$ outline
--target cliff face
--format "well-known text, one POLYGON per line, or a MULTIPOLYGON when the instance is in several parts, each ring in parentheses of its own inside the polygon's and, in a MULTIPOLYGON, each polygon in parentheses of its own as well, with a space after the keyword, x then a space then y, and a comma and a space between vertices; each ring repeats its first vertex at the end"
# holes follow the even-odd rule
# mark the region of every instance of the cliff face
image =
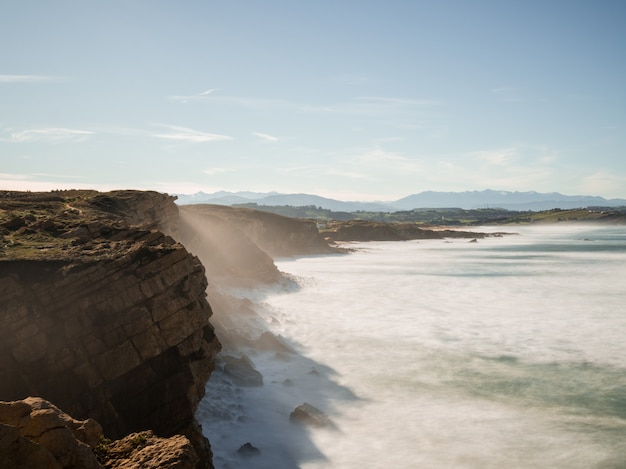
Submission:
POLYGON ((177 211, 171 197, 156 193, 124 191, 105 194, 73 191, 53 194, 3 193, 0 197, 0 400, 17 400, 33 394, 48 399, 76 418, 95 418, 102 426, 107 437, 118 438, 131 432, 150 429, 163 437, 181 433, 188 436, 203 461, 201 468, 210 460, 210 449, 195 421, 194 414, 220 347, 209 319, 212 312, 206 300, 206 278, 201 261, 156 227, 162 220, 164 229, 174 233, 177 225, 177 211))
POLYGON ((249 209, 216 205, 186 205, 179 207, 181 221, 179 234, 181 241, 200 257, 206 268, 209 280, 222 284, 236 283, 247 286, 257 283, 269 283, 277 281, 281 277, 273 261, 274 257, 338 252, 319 235, 315 222, 307 220, 295 219, 269 213, 249 209))

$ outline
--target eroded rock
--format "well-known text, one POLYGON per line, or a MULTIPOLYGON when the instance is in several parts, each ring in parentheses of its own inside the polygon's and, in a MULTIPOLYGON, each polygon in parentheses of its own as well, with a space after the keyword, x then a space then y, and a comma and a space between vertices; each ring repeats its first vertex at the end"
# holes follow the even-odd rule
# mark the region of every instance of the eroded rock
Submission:
POLYGON ((239 358, 227 355, 222 357, 224 361, 224 372, 233 380, 234 384, 241 386, 248 387, 263 386, 263 375, 255 369, 253 364, 249 358, 245 355, 243 355, 239 358))
MULTIPOLYGON (((101 465, 94 454, 93 450, 102 436, 102 427, 92 419, 76 420, 46 400, 35 397, 30 397, 20 401, 0 402, 0 421, 3 425, 0 449, 0 461, 29 461, 30 466, 21 466, 35 468, 60 467, 66 469, 102 469, 101 465)), ((14 466, 0 464, 0 467, 7 468, 14 466)))
POLYGON ((290 415, 290 421, 296 423, 307 425, 320 428, 335 428, 335 425, 325 413, 319 409, 308 403, 303 403, 295 408, 290 415))
POLYGON ((103 444, 100 449, 99 456, 105 468, 110 469, 194 469, 200 463, 200 459, 189 439, 182 435, 176 435, 169 438, 162 438, 155 436, 152 430, 131 434, 119 440, 103 444))

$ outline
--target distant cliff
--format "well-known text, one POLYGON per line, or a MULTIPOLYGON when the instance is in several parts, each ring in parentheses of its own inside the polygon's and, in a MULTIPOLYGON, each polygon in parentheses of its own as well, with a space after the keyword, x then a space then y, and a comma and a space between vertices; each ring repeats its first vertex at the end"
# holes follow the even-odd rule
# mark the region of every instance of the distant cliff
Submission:
POLYGON ((319 233, 315 221, 296 219, 249 209, 215 205, 189 205, 179 207, 180 215, 179 236, 182 242, 202 260, 210 282, 248 286, 258 283, 269 283, 277 281, 280 277, 280 273, 272 260, 277 257, 338 252, 336 248, 330 246, 319 233))
POLYGON ((385 223, 369 221, 355 220, 348 221, 333 221, 328 223, 323 233, 329 240, 336 241, 400 241, 424 239, 465 238, 482 238, 489 235, 484 233, 444 229, 428 229, 422 228, 413 223, 385 223))
POLYGON ((0 400, 18 400, 30 395, 46 398, 76 418, 94 418, 101 424, 107 437, 119 438, 131 432, 149 429, 164 437, 182 433, 190 439, 202 461, 197 467, 210 467, 211 449, 193 418, 220 347, 209 319, 212 313, 205 294, 207 282, 201 262, 161 229, 175 234, 178 224, 178 213, 172 197, 152 192, 121 191, 103 194, 85 191, 68 191, 52 193, 0 193, 0 400))

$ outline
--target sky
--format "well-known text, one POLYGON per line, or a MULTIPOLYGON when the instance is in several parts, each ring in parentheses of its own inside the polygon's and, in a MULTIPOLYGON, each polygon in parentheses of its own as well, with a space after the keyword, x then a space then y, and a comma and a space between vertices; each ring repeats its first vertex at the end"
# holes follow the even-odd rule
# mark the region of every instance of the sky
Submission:
POLYGON ((70 188, 149 189, 172 193, 239 191, 309 193, 345 200, 392 200, 423 191, 496 190, 554 192, 626 198, 626 0, 323 0, 311 1, 277 0, 180 1, 150 0, 0 0, 0 189, 33 191, 70 188))

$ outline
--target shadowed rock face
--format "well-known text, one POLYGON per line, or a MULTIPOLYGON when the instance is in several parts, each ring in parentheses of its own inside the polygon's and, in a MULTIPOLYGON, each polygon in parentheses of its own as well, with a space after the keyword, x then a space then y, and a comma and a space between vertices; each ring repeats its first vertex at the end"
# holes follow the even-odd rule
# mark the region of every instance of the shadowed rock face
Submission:
POLYGON ((103 194, 81 191, 70 191, 51 194, 0 193, 0 380, 0 400, 18 400, 30 395, 42 396, 77 418, 95 418, 102 426, 107 437, 119 438, 131 432, 151 429, 160 435, 186 434, 199 454, 199 467, 205 467, 211 457, 210 448, 194 419, 194 413, 214 364, 220 345, 208 320, 212 313, 206 297, 207 282, 202 264, 181 245, 159 230, 158 225, 175 234, 177 209, 171 197, 159 193, 126 191, 103 194))
POLYGON ((93 451, 102 436, 102 427, 91 419, 80 421, 74 419, 44 399, 31 397, 22 401, 0 402, 0 467, 5 468, 53 468, 98 469, 102 467, 93 451))

